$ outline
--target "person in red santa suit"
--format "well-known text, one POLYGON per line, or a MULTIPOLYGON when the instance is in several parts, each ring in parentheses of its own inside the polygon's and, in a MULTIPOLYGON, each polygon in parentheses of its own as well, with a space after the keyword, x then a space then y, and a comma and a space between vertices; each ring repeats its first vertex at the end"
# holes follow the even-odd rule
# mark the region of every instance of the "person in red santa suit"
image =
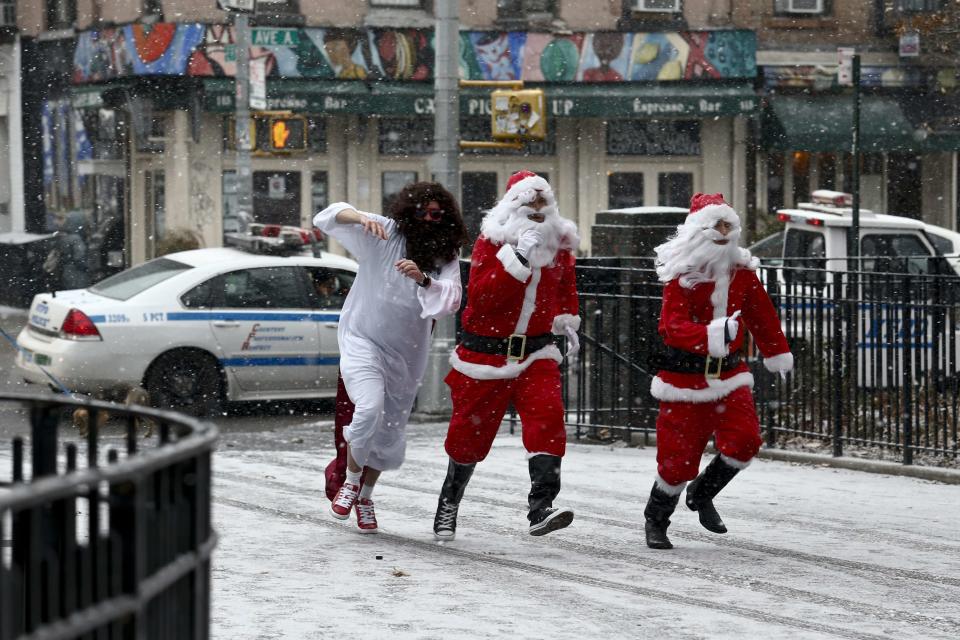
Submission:
POLYGON ((579 349, 578 331, 580 323, 574 266, 579 241, 576 224, 559 216, 553 191, 545 179, 529 171, 520 171, 509 178, 506 194, 484 218, 473 250, 466 304, 462 317, 462 337, 450 360, 453 369, 445 379, 451 390, 453 413, 444 447, 450 458, 434 522, 434 534, 439 541, 454 539, 459 504, 476 464, 487 456, 511 400, 520 416, 531 484, 528 500, 529 533, 540 536, 570 525, 574 516, 572 510, 552 507, 560 489, 560 470, 566 439, 559 364, 563 357, 555 342, 555 336, 567 336, 569 356, 579 349))
POLYGON ((739 247, 740 219, 720 194, 694 194, 688 216, 672 238, 655 248, 657 277, 665 284, 658 330, 666 345, 650 393, 661 402, 656 426, 658 473, 644 512, 647 546, 657 549, 673 548, 665 532, 687 482, 686 505, 698 514, 701 525, 714 533, 728 531, 712 503, 714 498, 755 456, 762 442, 752 394, 753 378, 740 354, 747 330, 751 333, 769 371, 785 374, 793 368, 793 359, 773 305, 756 274, 758 261, 745 249, 739 247), (713 436, 718 454, 698 476, 702 453, 713 436))

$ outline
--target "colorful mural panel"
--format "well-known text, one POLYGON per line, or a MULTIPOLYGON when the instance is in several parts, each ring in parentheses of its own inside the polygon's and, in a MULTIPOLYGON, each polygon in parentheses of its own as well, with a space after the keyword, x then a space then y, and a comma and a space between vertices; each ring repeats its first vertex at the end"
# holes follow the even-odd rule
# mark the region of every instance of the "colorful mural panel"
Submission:
MULTIPOLYGON (((461 78, 477 80, 522 80, 534 82, 592 82, 675 81, 696 79, 751 78, 755 76, 756 35, 749 31, 637 33, 603 32, 556 35, 540 32, 461 32, 460 47, 461 78)), ((434 54, 433 31, 412 29, 270 28, 254 28, 251 59, 265 59, 268 78, 430 81, 433 77, 434 54)), ((150 26, 140 25, 82 33, 78 40, 73 74, 76 83, 101 81, 131 75, 178 75, 230 77, 236 74, 235 38, 231 26, 161 23, 150 26)))

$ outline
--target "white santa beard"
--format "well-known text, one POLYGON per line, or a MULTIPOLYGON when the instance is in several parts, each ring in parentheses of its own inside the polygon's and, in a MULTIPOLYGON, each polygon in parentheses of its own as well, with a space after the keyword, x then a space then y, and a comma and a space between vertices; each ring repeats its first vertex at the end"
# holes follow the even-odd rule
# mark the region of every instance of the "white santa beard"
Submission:
POLYGON ((751 264, 751 254, 737 245, 740 232, 737 227, 726 236, 727 244, 719 244, 714 240, 725 237, 715 230, 681 226, 674 238, 656 248, 657 258, 657 275, 662 282, 668 282, 679 277, 681 286, 689 289, 701 282, 714 282, 728 284, 731 269, 737 266, 746 266, 751 264))
POLYGON ((538 211, 528 206, 524 205, 512 210, 505 210, 498 206, 485 217, 482 226, 482 233, 495 243, 516 245, 521 234, 526 230, 536 228, 542 234, 542 242, 529 253, 526 257, 531 267, 541 267, 552 264, 568 232, 554 205, 545 206, 538 211), (544 216, 544 222, 537 222, 529 219, 527 215, 533 215, 538 213, 544 216))

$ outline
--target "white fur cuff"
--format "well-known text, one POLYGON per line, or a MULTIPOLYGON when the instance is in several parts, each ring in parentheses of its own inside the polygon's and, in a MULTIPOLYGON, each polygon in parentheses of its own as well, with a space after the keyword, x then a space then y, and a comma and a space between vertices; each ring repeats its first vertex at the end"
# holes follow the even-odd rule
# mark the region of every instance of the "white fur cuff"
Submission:
POLYGON ((764 365, 767 370, 771 372, 787 373, 793 369, 794 365, 794 356, 790 351, 770 357, 764 358, 764 365))
POLYGON ((556 335, 565 335, 567 328, 575 332, 579 331, 581 323, 581 317, 577 315, 567 314, 562 314, 554 317, 551 332, 556 335))
POLYGON ((716 401, 726 396, 739 387, 746 386, 752 389, 754 382, 752 374, 748 372, 743 372, 724 380, 707 379, 708 388, 696 389, 678 387, 663 381, 659 376, 652 378, 650 393, 655 399, 666 402, 680 402, 703 403, 716 401))
POLYGON ((720 453, 720 458, 724 463, 733 468, 740 470, 747 468, 750 464, 751 460, 745 461, 741 461, 730 457, 720 453))
POLYGON ((727 355, 726 328, 726 317, 721 317, 711 321, 707 327, 707 340, 708 352, 711 357, 717 358, 721 358, 727 355))
POLYGON ((679 495, 688 483, 684 481, 676 485, 671 485, 664 480, 659 474, 656 474, 655 482, 658 488, 665 493, 671 496, 679 495))
POLYGON ((507 272, 516 279, 521 282, 526 282, 532 272, 530 268, 522 264, 518 258, 512 246, 508 244, 504 244, 496 254, 498 258, 507 272))

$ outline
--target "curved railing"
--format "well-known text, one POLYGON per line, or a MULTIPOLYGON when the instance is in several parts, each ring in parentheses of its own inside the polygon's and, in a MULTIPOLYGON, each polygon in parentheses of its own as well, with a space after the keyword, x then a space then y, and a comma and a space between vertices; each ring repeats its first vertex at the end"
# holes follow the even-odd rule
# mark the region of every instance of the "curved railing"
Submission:
POLYGON ((0 483, 0 640, 55 638, 135 638, 206 639, 209 635, 210 557, 217 540, 211 525, 211 457, 217 435, 215 426, 175 413, 48 395, 0 394, 0 429, 14 432, 18 421, 30 438, 14 437, 10 457, 0 450, 0 466, 12 465, 11 481, 0 483), (85 422, 90 426, 83 438, 60 445, 61 428, 76 431, 75 422, 85 422))

